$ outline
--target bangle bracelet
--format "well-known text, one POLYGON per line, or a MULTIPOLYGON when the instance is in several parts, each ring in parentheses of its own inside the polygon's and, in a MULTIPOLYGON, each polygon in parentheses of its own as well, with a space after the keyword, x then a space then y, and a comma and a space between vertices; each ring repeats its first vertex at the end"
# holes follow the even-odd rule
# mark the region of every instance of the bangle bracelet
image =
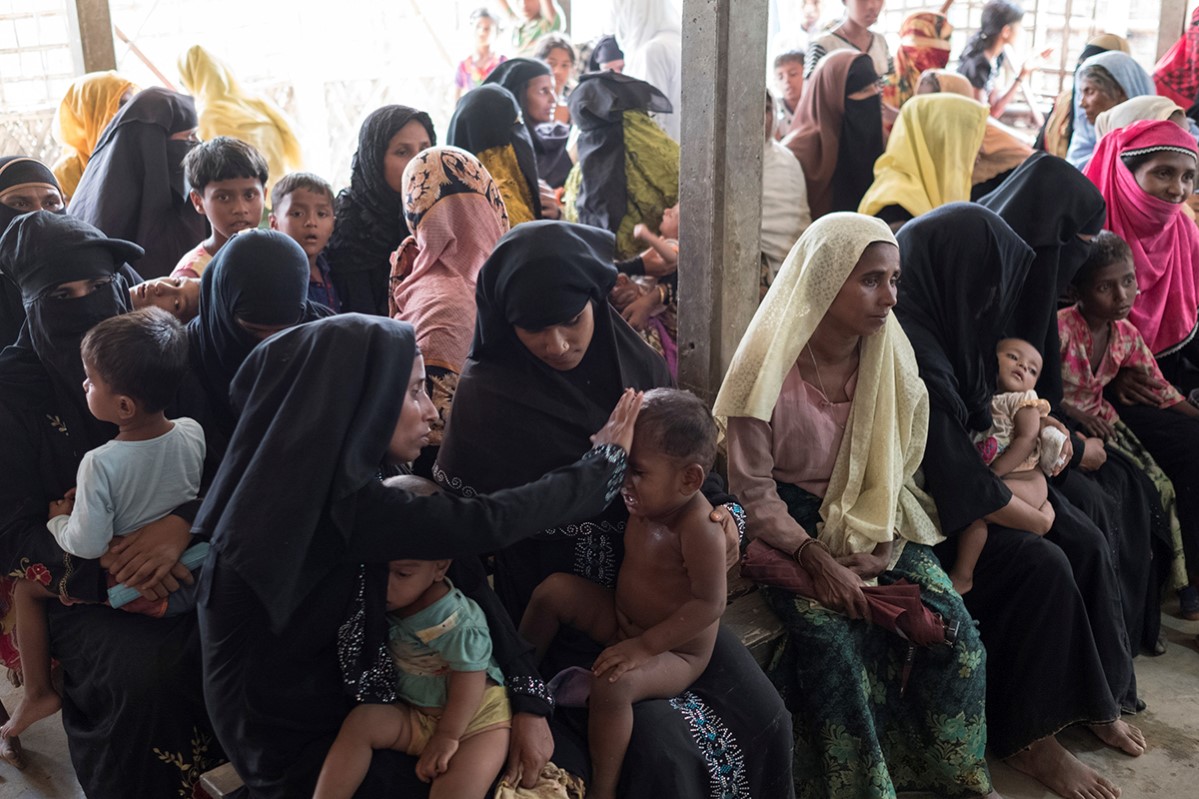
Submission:
POLYGON ((657 286, 659 296, 660 304, 665 306, 667 303, 667 290, 666 286, 662 285, 657 286))
POLYGON ((809 537, 798 546, 792 554, 793 560, 798 564, 803 566, 801 558, 806 548, 814 545, 828 553, 829 551, 828 546, 814 537, 809 537))

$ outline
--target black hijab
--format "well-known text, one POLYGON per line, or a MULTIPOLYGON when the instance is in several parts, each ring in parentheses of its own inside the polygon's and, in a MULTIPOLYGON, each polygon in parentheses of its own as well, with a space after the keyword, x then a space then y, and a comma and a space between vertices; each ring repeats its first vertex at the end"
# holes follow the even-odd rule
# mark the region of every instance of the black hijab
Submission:
POLYGON ((619 45, 615 36, 611 35, 604 35, 597 40, 588 61, 588 72, 600 72, 603 64, 619 60, 624 60, 624 54, 619 45))
MULTIPOLYGON (((50 169, 36 159, 20 156, 0 157, 0 194, 14 187, 26 184, 44 184, 58 188, 59 184, 50 169)), ((19 288, 0 271, 0 349, 16 341, 26 317, 19 288)), ((0 203, 0 235, 12 221, 23 213, 0 203)), ((65 214, 65 207, 57 213, 65 214)))
POLYGON ((399 105, 389 105, 378 109, 368 116, 360 128, 357 150, 352 158, 350 186, 339 193, 336 205, 336 225, 326 251, 332 273, 377 272, 379 283, 386 285, 390 268, 389 257, 410 233, 404 218, 402 192, 393 191, 385 180, 384 162, 390 140, 407 124, 417 120, 425 129, 433 146, 437 144, 433 123, 425 112, 399 105))
POLYGON ((928 436, 923 468, 929 492, 936 501, 942 529, 949 535, 1009 503, 1012 492, 984 465, 970 438, 971 431, 985 431, 992 423, 990 408, 997 370, 996 345, 1003 334, 1032 260, 1033 252, 994 212, 973 203, 951 203, 910 221, 897 233, 903 271, 895 313, 912 345, 930 397, 928 436))
POLYGON ((569 100, 572 119, 579 130, 578 155, 582 180, 576 202, 578 221, 616 233, 628 210, 627 178, 623 124, 624 112, 634 110, 647 112, 670 113, 673 107, 663 93, 648 83, 616 72, 598 72, 583 75, 569 100))
POLYGON ((329 310, 307 300, 309 265, 302 248, 291 238, 277 231, 254 229, 235 234, 220 250, 205 270, 201 281, 199 313, 187 326, 192 367, 203 386, 217 423, 231 430, 235 420, 229 397, 230 386, 238 369, 260 341, 238 324, 238 320, 263 325, 295 325, 329 315, 329 310))
POLYGON ((1035 252, 1032 266, 1022 287, 1006 333, 1029 341, 1042 353, 1043 369, 1037 385, 1037 393, 1056 407, 1063 397, 1057 317, 1059 302, 1089 252, 1090 244, 1078 238, 1078 234, 1095 235, 1101 230, 1105 220, 1106 207, 1102 195, 1091 181, 1066 161, 1043 152, 1037 152, 1016 169, 996 190, 980 199, 980 204, 996 212, 1035 252))
POLYGON ((195 145, 195 141, 171 140, 170 135, 196 129, 198 122, 192 98, 155 86, 138 92, 113 118, 100 137, 69 206, 69 214, 83 219, 111 236, 135 241, 147 251, 139 263, 140 271, 149 278, 168 275, 181 257, 207 236, 206 220, 188 203, 182 163, 184 157, 195 145))
POLYGON ((617 275, 614 265, 614 235, 592 227, 552 221, 536 221, 520 225, 504 236, 480 271, 476 293, 478 309, 473 347, 460 379, 435 474, 459 493, 485 492, 530 482, 551 470, 571 462, 590 448, 590 436, 603 425, 624 387, 644 389, 672 384, 665 361, 641 339, 606 302, 617 275), (569 321, 590 302, 595 322, 593 337, 581 364, 567 373, 554 369, 524 347, 515 334, 514 325, 534 329, 569 321))
POLYGON ((841 124, 840 146, 832 184, 835 210, 856 210, 866 192, 874 181, 873 163, 884 151, 881 103, 881 95, 854 100, 848 97, 877 82, 879 78, 875 71, 872 59, 864 54, 853 60, 846 76, 844 111, 841 124))
POLYGON ((917 355, 921 375, 929 390, 931 403, 952 414, 971 430, 983 431, 991 426, 990 402, 995 390, 996 346, 1005 333, 1033 258, 1033 252, 998 215, 980 206, 967 203, 951 203, 907 223, 897 235, 904 270, 895 312, 917 355))
POLYGON ((460 99, 449 124, 446 144, 464 149, 477 156, 489 149, 511 145, 518 164, 529 188, 533 206, 531 210, 535 218, 540 218, 541 212, 538 170, 533 140, 525 125, 520 103, 514 95, 502 86, 491 84, 484 84, 468 92, 460 99))
POLYGON ((405 322, 359 314, 343 314, 283 331, 254 350, 234 377, 231 394, 239 419, 227 452, 193 528, 210 535, 223 565, 232 568, 251 586, 269 614, 273 630, 281 630, 304 599, 333 570, 343 565, 355 520, 355 494, 378 475, 404 402, 416 352, 414 329, 405 322))
POLYGON ((82 385, 85 376, 79 349, 83 337, 95 324, 131 309, 127 283, 118 273, 119 266, 142 255, 141 248, 129 242, 109 238, 83 221, 44 210, 18 216, 0 238, 0 268, 20 289, 28 321, 18 342, 4 353, 7 363, 3 393, 22 402, 48 406, 64 425, 77 458, 114 437, 116 426, 97 420, 89 413, 82 385), (112 281, 79 298, 57 299, 50 296, 61 283, 110 277, 112 281))
POLYGON ((499 85, 507 89, 518 100, 524 121, 535 151, 539 178, 545 180, 551 187, 558 188, 564 184, 573 164, 567 151, 570 127, 553 119, 546 123, 534 123, 528 115, 526 103, 528 83, 535 78, 543 76, 552 77, 552 71, 543 61, 520 57, 507 60, 490 73, 484 81, 484 85, 499 85))

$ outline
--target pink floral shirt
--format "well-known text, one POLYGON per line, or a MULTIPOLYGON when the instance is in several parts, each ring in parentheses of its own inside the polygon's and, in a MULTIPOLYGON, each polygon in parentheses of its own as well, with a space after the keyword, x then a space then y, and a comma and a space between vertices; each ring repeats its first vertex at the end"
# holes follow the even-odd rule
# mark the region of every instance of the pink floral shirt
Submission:
POLYGON ((1097 367, 1093 368, 1089 358, 1093 340, 1089 327, 1076 306, 1058 311, 1058 321, 1064 389, 1064 401, 1075 408, 1113 423, 1120 420, 1116 410, 1103 396, 1104 389, 1122 368, 1136 368, 1145 371, 1167 387, 1159 393, 1159 407, 1168 407, 1183 401, 1183 397, 1163 376, 1153 355, 1136 327, 1126 319, 1111 323, 1110 342, 1097 367))

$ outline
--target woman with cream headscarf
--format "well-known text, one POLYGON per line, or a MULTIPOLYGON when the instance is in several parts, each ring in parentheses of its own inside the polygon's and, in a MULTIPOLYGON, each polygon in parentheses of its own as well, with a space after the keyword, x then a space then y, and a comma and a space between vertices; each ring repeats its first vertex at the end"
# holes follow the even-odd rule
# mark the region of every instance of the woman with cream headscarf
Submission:
POLYGON ((896 791, 921 790, 954 797, 990 796, 991 784, 985 761, 983 649, 967 613, 929 547, 942 539, 931 501, 913 479, 924 453, 929 404, 911 346, 892 314, 900 268, 896 240, 882 221, 855 214, 833 213, 815 221, 793 248, 740 343, 713 409, 727 431, 730 486, 747 508, 749 535, 791 556, 815 584, 815 602, 774 586, 764 589, 789 637, 772 675, 792 711, 798 733, 794 776, 798 794, 831 797, 892 797, 896 791), (961 623, 960 635, 949 649, 923 649, 905 693, 902 679, 907 643, 873 626, 850 621, 865 616, 862 586, 876 579, 883 585, 904 579, 920 587, 922 601, 948 624, 961 623))
POLYGON ((655 119, 677 143, 681 137, 681 87, 682 83, 681 26, 681 10, 677 0, 612 0, 612 31, 625 55, 625 63, 623 73, 645 81, 661 91, 670 103, 673 111, 655 114, 655 119))
POLYGON ((973 169, 983 141, 989 109, 979 102, 949 94, 915 97, 904 105, 893 129, 884 154, 876 162, 874 170, 875 180, 864 196, 858 209, 860 213, 881 218, 895 229, 907 221, 948 203, 969 200, 973 169))
POLYGON ((265 194, 269 198, 271 186, 279 177, 302 166, 301 148, 291 120, 273 101, 244 90, 226 65, 199 45, 194 45, 181 56, 178 65, 182 83, 186 90, 195 97, 199 116, 198 134, 203 141, 222 135, 230 136, 249 143, 261 152, 268 162, 269 178, 265 194))
POLYGON ((84 74, 69 86, 59 108, 54 132, 56 138, 63 146, 63 152, 51 167, 67 202, 73 194, 101 134, 120 108, 138 91, 135 85, 114 71, 84 74))
POLYGON ((1099 114, 1095 122, 1096 140, 1100 139, 1112 131, 1142 120, 1173 121, 1185 130, 1189 129, 1184 109, 1168 98, 1156 95, 1146 95, 1127 100, 1099 114))

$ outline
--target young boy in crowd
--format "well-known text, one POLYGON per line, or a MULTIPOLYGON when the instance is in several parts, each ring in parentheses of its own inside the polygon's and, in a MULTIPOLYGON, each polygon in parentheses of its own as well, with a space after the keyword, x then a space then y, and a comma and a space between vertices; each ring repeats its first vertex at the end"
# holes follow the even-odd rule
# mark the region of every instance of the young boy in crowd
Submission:
POLYGON ((1199 410, 1165 379, 1156 360, 1137 327, 1127 319, 1139 289, 1131 249, 1117 234, 1104 230, 1096 236, 1089 255, 1076 274, 1071 288, 1078 303, 1058 312, 1065 410, 1087 433, 1120 452, 1147 453, 1173 485, 1190 584, 1179 589, 1180 611, 1187 620, 1199 620, 1199 559, 1193 556, 1199 549, 1199 516, 1196 512, 1196 494, 1199 490, 1195 452, 1199 447, 1199 410), (1144 384, 1136 389, 1136 408, 1121 405, 1125 413, 1151 417, 1151 426, 1169 432, 1155 436, 1140 428, 1144 441, 1121 419, 1120 412, 1104 391, 1123 369, 1144 375, 1144 384))
POLYGON ((791 50, 782 53, 775 58, 774 67, 777 84, 778 98, 775 103, 774 139, 780 140, 790 131, 792 123, 802 92, 804 77, 805 52, 801 50, 791 50))
POLYGON ((625 536, 625 552, 614 591, 572 574, 556 573, 544 580, 534 592, 520 626, 521 635, 536 647, 538 657, 543 657, 563 624, 576 628, 607 648, 593 662, 589 706, 589 740, 593 773, 587 799, 615 799, 622 763, 632 734, 633 703, 647 699, 672 697, 687 689, 708 665, 726 598, 725 540, 720 526, 709 519, 712 507, 699 490, 716 454, 716 427, 708 408, 691 393, 667 388, 646 391, 635 429, 622 496, 629 513, 625 536))
MULTIPOLYGON (((445 575, 452 561, 399 560, 389 563, 386 604, 389 628, 388 647, 396 667, 398 704, 361 704, 351 711, 326 757, 313 799, 352 798, 366 775, 375 749, 391 749, 419 757, 415 774, 430 785, 429 799, 484 799, 507 759, 511 714, 503 676, 493 656, 489 630, 482 609, 452 585, 445 575)), ((438 491, 437 486, 424 478, 406 475, 388 479, 387 484, 424 497, 438 491)))
POLYGON ((326 180, 310 172, 295 172, 285 176, 272 187, 272 211, 269 218, 270 227, 287 235, 300 244, 308 258, 310 273, 308 299, 325 306, 336 313, 340 311, 340 304, 331 281, 328 261, 323 252, 332 234, 335 222, 335 205, 333 188, 326 180))
MULTIPOLYGON (((167 419, 163 409, 172 401, 189 365, 186 331, 174 317, 159 308, 147 308, 104 320, 89 331, 82 341, 81 352, 86 378, 84 386, 89 411, 98 419, 118 426, 116 439, 84 454, 77 472, 76 488, 49 506, 48 529, 64 551, 79 558, 96 559, 105 553, 114 537, 126 535, 170 514, 177 507, 197 498, 205 454, 205 438, 199 423, 187 418, 167 419)), ((43 603, 58 597, 53 591, 32 580, 18 580, 14 592, 25 693, 20 705, 0 733, 5 738, 16 736, 33 723, 60 710, 61 698, 52 686, 47 619, 43 603)), ((181 587, 166 600, 139 600, 137 611, 156 616, 175 615, 194 608, 194 584, 181 587)))
POLYGON ((239 231, 258 227, 262 220, 265 188, 268 178, 268 167, 265 158, 251 145, 231 137, 220 136, 194 147, 184 159, 183 165, 190 190, 190 199, 196 212, 207 218, 211 229, 210 235, 182 257, 170 276, 200 278, 208 264, 228 239, 239 231))
MULTIPOLYGON (((1052 527, 1055 515, 1048 499, 1047 475, 1053 475, 1061 466, 1066 434, 1056 427, 1042 427, 1041 422, 1051 411, 1049 402, 1037 396, 1035 389, 1043 364, 1042 356, 1032 344, 1019 338, 1006 338, 997 343, 997 393, 991 398, 992 428, 976 437, 976 445, 984 461, 995 475, 1001 478, 1012 493, 1041 516, 1041 529, 1030 531, 1043 535, 1052 527)), ((948 573, 955 588, 962 596, 972 589, 973 571, 987 539, 987 523, 978 519, 959 534, 959 546, 956 562, 948 573)))
POLYGON ((841 22, 823 34, 812 39, 806 51, 804 78, 810 78, 821 59, 828 53, 849 48, 869 55, 880 78, 884 78, 894 72, 894 63, 884 36, 869 29, 877 22, 885 0, 842 0, 845 10, 845 16, 841 22))

